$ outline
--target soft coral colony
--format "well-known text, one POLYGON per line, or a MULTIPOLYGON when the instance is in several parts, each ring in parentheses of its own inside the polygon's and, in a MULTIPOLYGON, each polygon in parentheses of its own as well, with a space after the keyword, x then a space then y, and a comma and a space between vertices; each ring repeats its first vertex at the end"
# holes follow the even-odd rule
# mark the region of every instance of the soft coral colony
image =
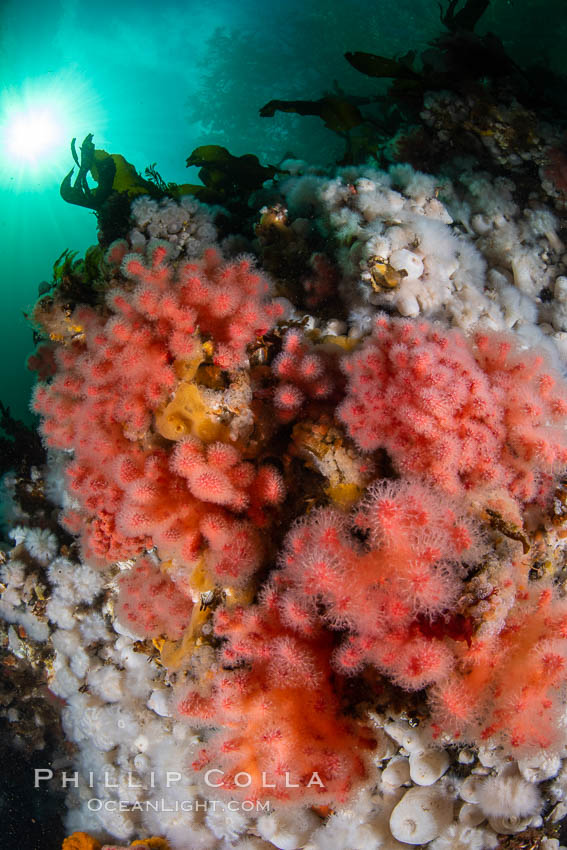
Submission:
MULTIPOLYGON (((39 376, 33 401, 48 457, 6 478, 13 546, 3 553, 1 612, 12 657, 47 672, 50 692, 60 699, 63 730, 73 749, 66 848, 99 848, 107 841, 172 850, 377 849, 432 842, 433 850, 492 847, 524 829, 547 850, 558 845, 549 832, 567 811, 567 599, 564 592, 567 432, 564 206, 542 160, 541 183, 525 182, 490 176, 486 156, 433 177, 407 165, 349 165, 327 171, 289 160, 276 169, 209 145, 194 152, 188 164, 213 164, 226 181, 206 188, 165 184, 154 170, 145 181, 120 156, 98 151, 87 136, 77 182, 63 181, 65 199, 98 210, 100 244, 79 261, 66 254, 54 266, 54 284, 32 313, 42 341, 29 363, 39 376), (88 170, 101 178, 96 192, 88 190, 88 170)), ((394 66, 354 53, 377 76, 394 76, 394 66)), ((436 130, 429 100, 428 133, 436 130)), ((445 24, 462 34, 449 12, 445 24)))
MULTIPOLYGON (((100 266, 104 292, 98 304, 67 309, 63 331, 35 354, 33 366, 48 362, 50 375, 38 383, 34 400, 46 444, 63 463, 67 497, 60 523, 80 540, 80 556, 113 587, 117 635, 155 642, 163 676, 151 694, 171 692, 167 724, 190 723, 194 731, 182 765, 203 795, 211 778, 222 800, 271 801, 276 813, 260 817, 260 834, 279 845, 278 812, 328 804, 340 814, 363 790, 378 786, 384 751, 384 728, 399 718, 394 708, 402 692, 417 694, 425 756, 466 746, 493 748, 500 760, 558 757, 565 745, 562 721, 567 673, 567 604, 550 574, 535 580, 528 531, 542 521, 567 460, 567 384, 543 350, 530 348, 514 330, 480 328, 468 334, 429 318, 405 319, 377 311, 363 337, 331 321, 317 327, 304 319, 249 256, 230 257, 229 245, 202 243, 191 257, 150 236, 148 224, 168 215, 176 232, 207 211, 195 203, 153 202, 144 196, 132 204, 133 222, 142 227, 110 245, 100 266), (312 447, 303 435, 310 424, 312 447)), ((53 675, 50 688, 68 701, 66 722, 80 747, 77 712, 128 702, 127 684, 114 684, 109 669, 84 670, 94 701, 72 692, 77 664, 63 662, 53 675)), ((404 789, 387 786, 374 804, 375 845, 407 836, 394 825, 404 789)), ((76 627, 64 592, 50 611, 60 656, 76 627)), ((199 820, 192 816, 161 828, 177 847, 195 846, 199 820)), ((376 204, 383 207, 386 175, 365 170, 347 179, 375 183, 376 204)), ((207 814, 210 839, 246 831, 224 815, 224 827, 207 814)), ((104 820, 98 825, 122 838, 129 827, 104 820)), ((339 190, 347 175, 321 182, 322 192, 339 190)), ((435 790, 438 806, 452 806, 447 785, 435 790)), ((401 192, 387 189, 399 206, 411 203, 401 192)), ((526 779, 514 778, 521 797, 526 779)), ((530 797, 528 815, 540 810, 530 797)), ((34 555, 29 535, 22 544, 34 555)))

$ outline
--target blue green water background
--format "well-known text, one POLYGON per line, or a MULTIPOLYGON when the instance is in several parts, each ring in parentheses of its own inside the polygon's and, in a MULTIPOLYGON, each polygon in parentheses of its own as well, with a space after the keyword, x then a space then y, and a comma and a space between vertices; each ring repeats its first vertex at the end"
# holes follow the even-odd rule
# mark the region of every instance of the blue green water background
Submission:
MULTIPOLYGON (((72 165, 68 142, 75 135, 79 142, 91 131, 97 146, 125 156, 141 172, 152 162, 167 181, 198 182, 195 169, 187 171, 184 160, 196 146, 207 143, 224 144, 233 154, 256 153, 264 163, 276 163, 287 154, 317 162, 332 162, 343 148, 340 140, 324 129, 319 119, 278 114, 272 119, 259 119, 257 110, 271 98, 318 98, 336 82, 347 92, 375 92, 377 83, 355 72, 342 57, 348 49, 400 56, 411 49, 420 49, 441 30, 436 0, 378 0, 263 2, 256 0, 217 0, 213 2, 101 2, 9 0, 0 4, 0 295, 0 398, 18 418, 27 418, 32 377, 25 369, 25 358, 33 348, 31 331, 22 314, 33 305, 41 281, 50 280, 53 261, 67 248, 83 251, 96 240, 94 213, 65 204, 59 197, 59 183, 72 165), (45 167, 27 168, 5 150, 11 108, 30 93, 48 100, 57 92, 65 102, 64 133, 45 167)), ((563 0, 493 0, 477 31, 494 30, 514 58, 524 63, 539 61, 558 72, 565 72, 567 49, 567 13, 563 0)))

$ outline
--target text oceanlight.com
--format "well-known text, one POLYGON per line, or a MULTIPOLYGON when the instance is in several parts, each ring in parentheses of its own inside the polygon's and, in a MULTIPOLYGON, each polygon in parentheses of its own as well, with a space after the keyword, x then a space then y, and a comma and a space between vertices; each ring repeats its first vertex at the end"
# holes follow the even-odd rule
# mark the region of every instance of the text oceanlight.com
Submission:
POLYGON ((216 811, 217 806, 233 811, 243 811, 248 812, 255 811, 270 812, 270 801, 265 802, 248 800, 240 801, 231 800, 227 802, 218 800, 181 800, 169 801, 164 798, 158 799, 151 799, 133 802, 122 800, 92 798, 87 801, 88 810, 96 812, 103 810, 117 812, 131 811, 148 812, 181 812, 216 811))

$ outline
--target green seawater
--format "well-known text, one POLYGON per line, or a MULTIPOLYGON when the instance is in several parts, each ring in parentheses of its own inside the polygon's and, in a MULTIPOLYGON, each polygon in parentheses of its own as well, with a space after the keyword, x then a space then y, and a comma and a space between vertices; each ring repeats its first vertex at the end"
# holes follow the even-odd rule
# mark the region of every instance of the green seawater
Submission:
MULTIPOLYGON (((334 162, 342 149, 342 141, 324 128, 318 119, 278 113, 272 120, 258 118, 258 108, 271 99, 318 99, 336 83, 347 92, 368 93, 377 89, 377 81, 359 75, 343 58, 345 51, 361 50, 392 56, 423 49, 430 39, 441 32, 438 3, 433 0, 290 1, 220 0, 210 5, 199 2, 101 2, 4 0, 0 7, 0 347, 1 399, 17 418, 31 419, 28 407, 32 381, 24 361, 33 348, 32 331, 23 314, 32 308, 42 281, 50 281, 53 261, 67 248, 82 252, 97 239, 93 212, 65 204, 59 196, 59 183, 72 166, 70 139, 94 133, 96 146, 124 155, 141 172, 153 162, 167 181, 196 182, 197 178, 185 168, 185 159, 196 146, 211 143, 225 145, 233 154, 256 153, 264 163, 277 163, 287 154, 319 163, 334 162), (25 110, 54 110, 54 141, 48 150, 31 160, 21 157, 36 130, 14 143, 14 120, 25 110)), ((557 72, 566 72, 567 14, 563 0, 493 0, 477 30, 496 32, 511 55, 522 65, 537 61, 557 72)))

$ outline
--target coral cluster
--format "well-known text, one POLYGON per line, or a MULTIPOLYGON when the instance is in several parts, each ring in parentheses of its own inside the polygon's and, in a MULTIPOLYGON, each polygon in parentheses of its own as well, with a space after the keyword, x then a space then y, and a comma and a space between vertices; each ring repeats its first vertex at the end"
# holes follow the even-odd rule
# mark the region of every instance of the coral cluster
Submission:
POLYGON ((349 676, 371 663, 406 690, 418 690, 446 678, 453 665, 450 647, 456 640, 468 638, 464 624, 459 628, 456 606, 463 589, 461 578, 466 572, 467 563, 477 561, 482 551, 476 530, 459 503, 455 505, 423 485, 397 482, 374 485, 350 518, 333 509, 323 509, 298 525, 288 536, 282 558, 282 568, 273 578, 280 591, 283 616, 301 633, 311 633, 319 621, 344 635, 334 654, 334 666, 349 676), (443 640, 446 635, 453 639, 450 643, 443 640))
POLYGON ((211 681, 203 694, 193 687, 178 702, 178 712, 195 723, 221 727, 221 731, 213 735, 193 765, 195 769, 211 768, 216 787, 253 801, 261 800, 294 801, 301 804, 345 802, 369 775, 369 756, 375 744, 371 731, 343 716, 330 665, 331 647, 329 638, 313 630, 307 637, 285 624, 276 597, 268 590, 261 605, 230 611, 222 609, 215 616, 214 635, 227 639, 220 660, 225 669, 211 681))
POLYGON ((333 369, 333 362, 330 356, 320 353, 303 338, 300 332, 293 330, 286 332, 281 353, 273 361, 272 368, 274 375, 278 380, 273 399, 278 418, 283 422, 288 422, 295 418, 308 401, 327 400, 334 390, 333 369))
POLYGON ((513 335, 479 331, 468 339, 456 331, 426 322, 406 322, 379 317, 363 347, 343 363, 349 384, 346 397, 337 414, 361 449, 368 451, 384 446, 401 474, 424 476, 445 492, 456 493, 483 488, 502 488, 524 503, 548 496, 554 473, 567 464, 567 440, 564 423, 567 412, 567 385, 541 353, 522 350, 513 335))
POLYGON ((228 426, 211 415, 195 378, 209 348, 214 366, 235 370, 242 365, 247 346, 268 330, 282 308, 268 300, 268 282, 245 261, 227 263, 211 248, 198 263, 184 263, 178 270, 171 264, 168 243, 150 242, 146 254, 126 254, 126 243, 114 243, 106 254, 114 276, 120 263, 125 282, 108 294, 108 316, 102 317, 89 308, 78 308, 73 320, 81 329, 80 338, 57 352, 57 371, 53 382, 38 387, 33 406, 44 415, 43 433, 49 446, 74 450, 74 459, 67 469, 69 488, 77 502, 62 519, 68 529, 81 532, 85 557, 96 557, 102 564, 136 555, 156 545, 163 559, 177 556, 186 568, 196 565, 202 541, 208 542, 208 567, 219 574, 228 573, 237 578, 250 574, 259 564, 261 546, 253 523, 225 513, 220 506, 228 505, 240 514, 251 504, 259 515, 262 505, 278 503, 283 495, 283 484, 274 469, 264 466, 257 471, 250 463, 239 463, 242 449, 228 443, 214 443, 205 450, 204 443, 228 434, 228 426), (240 558, 227 557, 228 542, 239 549, 240 558))
POLYGON ((160 569, 147 558, 141 558, 129 572, 122 576, 119 582, 119 596, 117 614, 120 619, 135 632, 151 638, 163 635, 176 640, 181 636, 189 621, 193 606, 192 601, 180 591, 174 582, 161 573, 160 569))
MULTIPOLYGON (((292 160, 271 167, 214 145, 197 148, 187 163, 200 166, 204 188, 166 184, 151 166, 144 181, 122 157, 96 150, 87 136, 76 182, 63 181, 67 199, 98 210, 100 244, 78 262, 67 251, 55 265, 54 281, 33 312, 40 344, 30 363, 39 378, 33 401, 44 445, 4 479, 8 537, 0 555, 1 655, 11 679, 0 704, 19 741, 43 747, 56 710, 39 712, 40 691, 55 701, 68 748, 55 761, 77 777, 67 786, 66 850, 135 846, 152 850, 399 850, 407 844, 445 850, 509 847, 523 832, 533 848, 558 850, 555 827, 567 813, 567 277, 564 209, 547 184, 561 192, 562 163, 557 129, 540 127, 534 114, 520 103, 478 114, 482 98, 468 75, 456 94, 446 90, 457 44, 471 43, 481 3, 464 15, 451 2, 442 21, 453 36, 437 43, 438 69, 366 54, 347 54, 348 62, 365 73, 433 87, 423 100, 422 132, 437 141, 466 114, 468 155, 431 175, 404 163, 380 169, 377 149, 366 163, 363 110, 338 94, 310 102, 273 101, 263 110, 318 115, 347 135, 346 167, 323 169, 292 160), (541 129, 536 139, 507 124, 514 115, 541 129), (33 672, 22 709, 15 700, 26 664, 33 672), (109 172, 95 191, 86 182, 97 161, 109 172), (489 171, 492 160, 511 169, 512 177, 489 171)), ((391 141, 409 151, 417 147, 418 129, 391 141)))
MULTIPOLYGON (((196 840, 234 840, 254 825, 266 846, 291 846, 311 834, 313 849, 366 832, 371 847, 440 840, 454 830, 451 763, 457 753, 491 752, 506 803, 490 805, 496 790, 461 797, 461 825, 490 847, 495 833, 536 824, 543 800, 505 766, 543 757, 560 760, 567 671, 567 608, 557 581, 564 556, 551 496, 567 463, 567 386, 547 349, 530 349, 516 329, 451 328, 442 314, 437 319, 388 317, 381 298, 359 323, 364 277, 350 289, 345 266, 338 292, 350 310, 350 322, 303 320, 248 259, 231 259, 229 247, 171 246, 135 232, 108 247, 101 269, 107 293, 104 306, 77 306, 69 319, 76 331, 61 340, 33 400, 59 481, 49 495, 62 508, 62 526, 79 537, 82 566, 61 553, 53 531, 27 529, 25 511, 13 533, 43 570, 50 590, 44 611, 54 631, 19 608, 27 567, 8 561, 3 613, 55 648, 50 688, 65 701, 64 728, 86 760, 100 747, 106 766, 119 746, 118 763, 132 765, 143 790, 150 774, 181 765, 184 781, 174 794, 207 801, 215 791, 221 809, 208 812, 203 825, 194 812, 159 821, 143 815, 140 829, 162 832, 175 848, 196 840), (422 728, 419 746, 407 739, 396 693, 412 700, 422 728), (229 814, 228 803, 274 805, 273 815, 229 814), (532 534, 539 522, 548 529, 546 567, 532 534), (365 813, 358 826, 343 819, 354 799, 365 813), (415 815, 415 835, 408 831, 406 809, 415 815), (304 481, 305 493, 296 492, 293 475, 304 481), (116 735, 117 716, 127 732, 116 735), (87 601, 101 612, 80 609, 87 601), (395 754, 399 743, 411 757, 395 754), (111 610, 112 632, 103 612, 111 610)), ((374 276, 399 274, 396 287, 421 269, 400 248, 374 276)), ((130 815, 101 822, 118 840, 132 839, 138 822, 130 815)), ((156 217, 160 236, 165 206, 140 198, 134 216, 156 217)), ((371 196, 400 209, 385 176, 378 175, 371 196)), ((294 178, 294 192, 312 193, 313 178, 294 178)), ((68 824, 98 830, 93 814, 68 824)), ((437 207, 440 234, 452 227, 437 207)), ((208 214, 193 203, 190 212, 203 222, 208 214)), ((172 201, 166 213, 177 222, 172 201)))

